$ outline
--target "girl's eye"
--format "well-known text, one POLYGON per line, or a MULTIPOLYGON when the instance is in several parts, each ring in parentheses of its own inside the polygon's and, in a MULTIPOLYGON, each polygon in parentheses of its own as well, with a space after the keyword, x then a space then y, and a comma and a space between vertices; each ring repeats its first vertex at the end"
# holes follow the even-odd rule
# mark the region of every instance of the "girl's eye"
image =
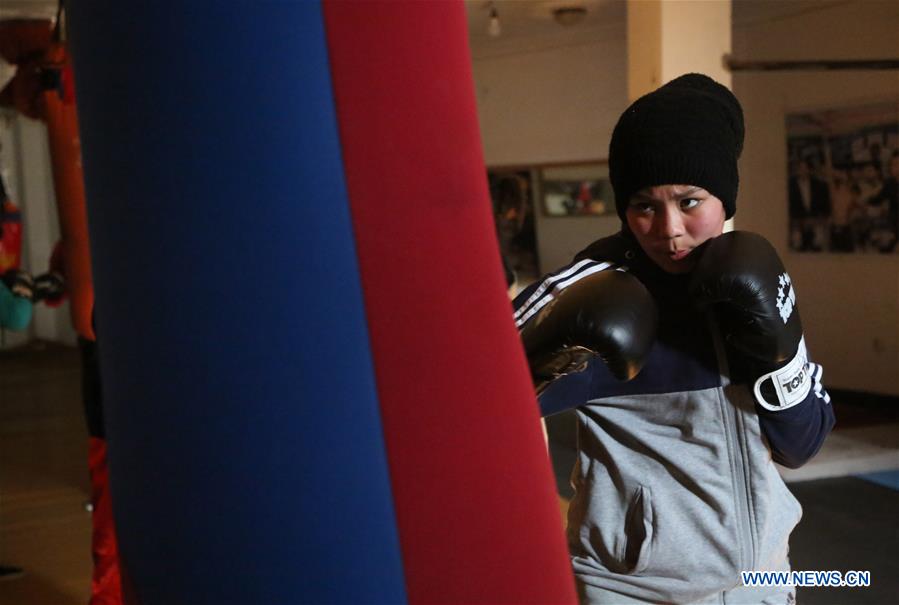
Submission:
POLYGON ((650 203, 642 202, 631 203, 631 207, 635 209, 637 213, 643 214, 647 214, 653 212, 653 207, 650 203))
POLYGON ((700 204, 701 200, 697 198, 685 198, 680 201, 681 208, 686 210, 694 208, 700 204))

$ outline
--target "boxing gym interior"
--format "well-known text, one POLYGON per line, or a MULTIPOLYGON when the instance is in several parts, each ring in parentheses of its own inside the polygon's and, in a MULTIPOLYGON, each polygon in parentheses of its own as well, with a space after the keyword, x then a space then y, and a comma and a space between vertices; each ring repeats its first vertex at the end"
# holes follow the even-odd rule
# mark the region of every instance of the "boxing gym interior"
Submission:
POLYGON ((734 91, 746 121, 736 214, 727 228, 761 233, 789 267, 810 358, 820 366, 837 422, 817 455, 801 467, 777 469, 804 511, 788 545, 793 570, 870 571, 870 586, 800 586, 795 599, 802 604, 899 604, 899 199, 899 3, 889 0, 485 0, 410 2, 187 3, 133 8, 46 0, 4 0, 0 8, 0 49, 4 62, 0 101, 0 174, 4 187, 0 271, 25 270, 35 291, 28 321, 0 329, 0 605, 155 603, 572 602, 502 587, 543 575, 516 568, 504 545, 537 552, 567 575, 564 530, 578 443, 573 410, 540 418, 509 305, 513 297, 592 243, 621 229, 609 180, 608 145, 618 117, 633 100, 684 73, 703 72, 734 91), (393 573, 406 574, 406 589, 368 590, 393 573), (380 399, 384 427, 359 405, 380 399), (384 528, 393 515, 394 502, 402 545, 384 528), (520 493, 496 488, 520 476, 520 493), (346 180, 327 177, 341 161, 346 180))

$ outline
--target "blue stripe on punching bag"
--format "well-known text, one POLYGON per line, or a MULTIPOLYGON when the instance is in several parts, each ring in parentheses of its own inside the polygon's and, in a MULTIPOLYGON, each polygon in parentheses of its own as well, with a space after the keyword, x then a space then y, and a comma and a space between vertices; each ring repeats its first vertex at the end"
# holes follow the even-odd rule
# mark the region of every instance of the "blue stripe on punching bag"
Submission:
POLYGON ((75 59, 97 303, 97 325, 107 417, 113 503, 123 561, 140 603, 398 603, 406 596, 334 115, 319 3, 295 2, 252 4, 211 2, 127 3, 71 3, 69 32, 75 59))

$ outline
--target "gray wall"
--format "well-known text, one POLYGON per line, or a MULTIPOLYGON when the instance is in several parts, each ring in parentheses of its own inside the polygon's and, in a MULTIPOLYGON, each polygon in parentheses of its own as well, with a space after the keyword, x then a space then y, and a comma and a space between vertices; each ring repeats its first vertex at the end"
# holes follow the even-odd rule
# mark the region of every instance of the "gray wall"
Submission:
MULTIPOLYGON (((623 21, 603 30, 601 39, 495 57, 473 58, 473 66, 485 157, 488 166, 526 165, 606 159, 609 139, 618 117, 627 106, 625 29, 623 21)), ((545 217, 538 207, 536 214, 538 252, 542 271, 546 272, 569 262, 572 255, 597 238, 616 232, 621 225, 617 217, 545 217)))

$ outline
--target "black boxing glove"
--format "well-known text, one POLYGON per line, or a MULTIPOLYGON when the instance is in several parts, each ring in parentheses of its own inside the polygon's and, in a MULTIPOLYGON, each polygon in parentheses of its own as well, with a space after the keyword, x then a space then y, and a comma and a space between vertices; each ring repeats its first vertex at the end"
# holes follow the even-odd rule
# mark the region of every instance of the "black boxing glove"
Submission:
POLYGON ((792 283, 774 247, 762 236, 748 232, 734 231, 710 240, 697 250, 700 256, 691 278, 690 293, 693 302, 701 309, 714 308, 725 339, 738 353, 746 367, 742 368, 754 378, 754 392, 757 402, 768 410, 779 411, 800 403, 810 391, 811 380, 800 318, 792 283))
POLYGON ((630 380, 638 374, 655 339, 658 315, 654 299, 639 280, 627 273, 614 270, 606 270, 582 278, 561 291, 531 319, 522 327, 521 336, 538 395, 554 380, 564 375, 584 370, 592 357, 598 355, 618 380, 630 380))
POLYGON ((53 304, 60 301, 65 295, 65 282, 63 277, 58 272, 50 271, 34 278, 34 302, 45 301, 49 304, 53 304))
POLYGON ((2 275, 2 280, 9 290, 16 296, 32 301, 34 297, 34 282, 32 277, 28 272, 18 269, 10 269, 2 275))

